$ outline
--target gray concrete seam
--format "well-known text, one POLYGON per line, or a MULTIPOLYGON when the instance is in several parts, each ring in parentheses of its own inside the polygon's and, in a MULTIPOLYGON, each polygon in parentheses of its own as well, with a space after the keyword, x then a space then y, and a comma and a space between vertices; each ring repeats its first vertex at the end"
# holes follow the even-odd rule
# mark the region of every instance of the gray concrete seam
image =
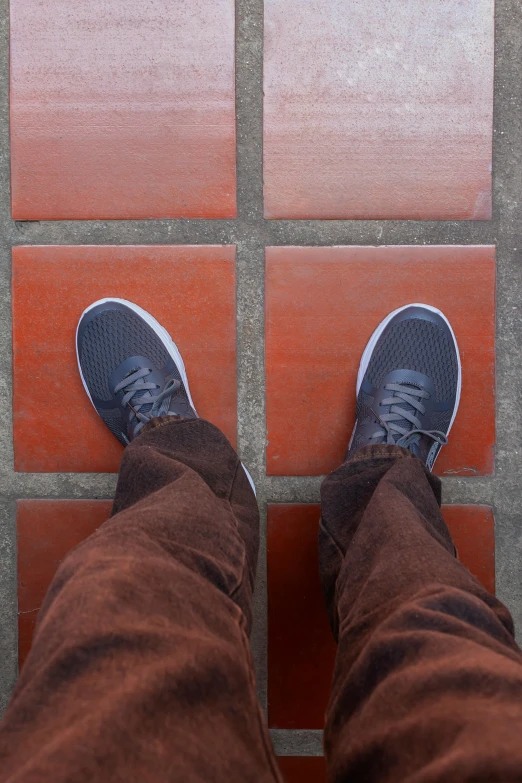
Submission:
MULTIPOLYGON (((494 219, 488 222, 384 221, 266 221, 263 217, 262 186, 262 52, 263 10, 261 0, 236 0, 237 22, 236 61, 238 220, 85 221, 12 222, 9 201, 8 61, 8 13, 6 0, 0 0, 0 54, 3 79, 0 84, 0 329, 0 447, 4 456, 0 466, 0 490, 4 497, 0 510, 0 622, 5 630, 0 659, 0 695, 4 705, 13 684, 16 667, 16 546, 13 498, 20 497, 111 497, 117 476, 110 474, 20 474, 13 471, 11 387, 10 247, 21 244, 237 244, 238 445, 240 453, 256 481, 262 514, 262 544, 255 602, 255 620, 252 643, 261 702, 266 707, 267 647, 265 503, 270 502, 318 502, 321 477, 265 477, 264 278, 264 245, 421 244, 497 244, 497 447, 495 476, 469 478, 451 477, 443 480, 444 502, 492 504, 496 514, 497 591, 512 611, 517 625, 522 628, 522 510, 520 484, 522 464, 522 421, 518 411, 522 374, 520 347, 522 343, 522 251, 520 190, 522 179, 522 107, 519 86, 522 79, 522 37, 518 0, 497 0, 496 41, 494 179, 494 219)), ((272 735, 278 754, 319 755, 322 732, 273 730, 272 735)))

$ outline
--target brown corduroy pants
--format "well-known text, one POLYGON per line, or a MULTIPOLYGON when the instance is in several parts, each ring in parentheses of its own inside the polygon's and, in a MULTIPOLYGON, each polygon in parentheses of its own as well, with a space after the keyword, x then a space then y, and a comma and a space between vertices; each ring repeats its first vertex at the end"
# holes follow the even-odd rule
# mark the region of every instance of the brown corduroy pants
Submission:
MULTIPOLYGON (((235 452, 222 434, 209 422, 163 418, 150 423, 124 453, 112 518, 68 556, 57 573, 42 608, 33 644, 0 729, 0 780, 4 783, 181 782, 222 783, 262 783, 281 779, 257 700, 248 638, 258 543, 258 513, 255 498, 235 452)), ((373 446, 361 450, 323 482, 319 551, 321 574, 329 617, 339 646, 325 733, 325 747, 331 783, 497 781, 522 781, 522 655, 514 642, 511 615, 456 559, 450 535, 439 511, 440 485, 408 451, 391 446, 373 446)))

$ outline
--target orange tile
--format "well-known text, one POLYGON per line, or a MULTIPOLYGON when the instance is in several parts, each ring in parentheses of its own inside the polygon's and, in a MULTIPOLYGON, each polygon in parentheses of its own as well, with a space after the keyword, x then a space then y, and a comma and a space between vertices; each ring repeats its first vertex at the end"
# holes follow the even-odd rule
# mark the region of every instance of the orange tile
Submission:
POLYGON ((78 2, 53 0, 52 6, 39 0, 11 0, 11 133, 12 217, 22 220, 59 219, 196 217, 219 218, 236 216, 235 145, 234 0, 154 0, 132 3, 122 0, 78 2))
POLYGON ((38 612, 58 566, 68 552, 91 534, 109 517, 113 501, 87 500, 18 500, 17 505, 18 574, 18 603, 19 667, 23 664, 30 649, 38 612))
POLYGON ((354 422, 356 374, 364 347, 381 320, 394 309, 413 302, 429 303, 441 309, 451 321, 458 340, 463 365, 463 390, 459 411, 447 446, 440 453, 435 472, 446 475, 484 475, 493 473, 495 436, 495 248, 467 246, 369 247, 269 247, 266 252, 266 341, 267 471, 269 475, 319 475, 333 470, 344 458, 354 422))
POLYGON ((315 757, 311 756, 305 757, 287 756, 289 757, 279 757, 278 760, 281 771, 285 779, 286 783, 327 783, 325 758, 321 757, 315 757))
MULTIPOLYGON (((319 580, 317 548, 318 523, 320 512, 319 505, 273 504, 268 507, 267 545, 268 549, 268 722, 270 727, 286 729, 322 729, 328 701, 336 649, 328 623, 319 580)), ((494 590, 495 583, 494 522, 492 510, 486 506, 443 506, 443 514, 454 538, 462 563, 490 590, 494 590)))
POLYGON ((494 42, 494 0, 433 0, 429 4, 408 0, 352 0, 348 6, 344 0, 265 0, 264 113, 264 151, 265 215, 269 218, 323 218, 484 219, 491 218, 491 181, 494 42))
POLYGON ((118 471, 122 447, 97 416, 83 388, 77 369, 74 332, 83 309, 99 298, 113 296, 131 300, 152 313, 169 331, 181 350, 187 369, 192 394, 199 414, 218 425, 235 444, 236 436, 235 248, 230 246, 159 246, 143 247, 83 246, 17 247, 13 249, 14 446, 16 471, 48 472, 91 471, 118 471))

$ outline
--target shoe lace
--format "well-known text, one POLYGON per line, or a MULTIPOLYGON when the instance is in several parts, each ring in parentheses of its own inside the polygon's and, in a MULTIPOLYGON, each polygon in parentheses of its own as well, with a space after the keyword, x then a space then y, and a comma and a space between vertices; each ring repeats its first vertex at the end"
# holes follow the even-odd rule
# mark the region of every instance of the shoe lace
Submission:
POLYGON ((426 409, 420 400, 429 398, 430 394, 424 390, 408 384, 390 383, 384 387, 386 391, 392 392, 391 396, 381 401, 381 406, 389 406, 389 412, 379 416, 372 408, 372 412, 382 427, 370 436, 371 439, 386 437, 385 443, 409 448, 418 442, 421 436, 426 436, 442 445, 446 445, 448 441, 446 435, 442 431, 422 429, 420 420, 413 411, 424 414, 426 409), (414 410, 409 410, 407 406, 411 406, 414 410))
POLYGON ((170 406, 172 395, 180 389, 181 385, 180 381, 175 379, 169 379, 162 390, 155 397, 151 394, 146 395, 143 393, 162 388, 155 383, 144 380, 153 370, 146 368, 141 368, 127 375, 114 389, 114 394, 125 391, 120 404, 124 407, 128 406, 131 410, 131 422, 136 418, 138 422, 134 429, 134 435, 152 418, 167 414, 170 406))

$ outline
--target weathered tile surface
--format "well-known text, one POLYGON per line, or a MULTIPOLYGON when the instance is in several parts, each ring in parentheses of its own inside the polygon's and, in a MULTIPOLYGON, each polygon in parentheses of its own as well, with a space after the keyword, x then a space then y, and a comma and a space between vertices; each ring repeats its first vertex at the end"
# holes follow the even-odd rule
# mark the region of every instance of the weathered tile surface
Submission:
POLYGON ((427 4, 414 0, 352 0, 265 0, 264 119, 264 154, 265 216, 272 218, 482 219, 491 217, 494 9, 493 0, 432 0, 427 4))
POLYGON ((266 340, 267 470, 270 475, 317 475, 329 472, 342 462, 354 423, 356 376, 362 352, 375 328, 394 309, 417 301, 440 308, 451 321, 459 344, 463 371, 463 386, 460 407, 450 437, 437 462, 436 472, 446 475, 483 475, 493 473, 495 436, 495 252, 493 247, 412 246, 390 247, 268 247, 266 253, 266 340))
POLYGON ((13 323, 14 393, 13 400, 15 467, 17 471, 44 472, 98 472, 118 470, 122 447, 98 417, 83 388, 77 368, 75 342, 76 326, 83 310, 97 299, 112 296, 133 301, 151 313, 170 333, 184 357, 193 398, 199 414, 222 428, 232 442, 236 442, 236 406, 235 248, 231 246, 93 246, 85 247, 18 247, 13 249, 13 323))
POLYGON ((65 219, 193 217, 232 217, 236 215, 235 169, 234 0, 151 0, 135 3, 119 0, 68 1, 11 0, 11 133, 12 215, 18 220, 65 219))

